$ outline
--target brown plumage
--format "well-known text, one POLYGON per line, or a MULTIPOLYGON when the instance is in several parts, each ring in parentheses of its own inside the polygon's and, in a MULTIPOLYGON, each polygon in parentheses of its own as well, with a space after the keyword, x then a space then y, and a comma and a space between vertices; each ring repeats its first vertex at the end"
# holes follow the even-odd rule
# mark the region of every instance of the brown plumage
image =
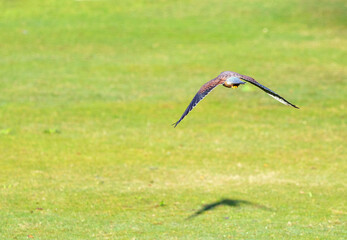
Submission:
POLYGON ((225 71, 220 74, 215 78, 209 81, 202 86, 192 100, 181 117, 177 122, 173 124, 175 128, 191 110, 205 97, 216 87, 221 84, 226 87, 231 88, 229 87, 237 88, 240 84, 244 84, 246 82, 242 82, 241 79, 254 85, 261 89, 274 98, 283 104, 291 106, 295 108, 299 108, 298 107, 284 99, 284 98, 274 92, 273 91, 257 82, 256 80, 251 77, 234 72, 229 71, 225 71))

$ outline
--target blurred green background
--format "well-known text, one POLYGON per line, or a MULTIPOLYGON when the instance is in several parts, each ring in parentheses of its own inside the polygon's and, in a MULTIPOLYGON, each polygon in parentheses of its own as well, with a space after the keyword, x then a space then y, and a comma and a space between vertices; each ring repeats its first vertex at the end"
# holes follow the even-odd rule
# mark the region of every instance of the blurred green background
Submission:
POLYGON ((259 0, 233 1, 185 0, 159 1, 63 0, 59 1, 1 0, 0 8, 0 239, 305 239, 344 239, 346 235, 346 151, 347 53, 346 2, 342 0, 272 1, 259 0), (227 69, 251 76, 301 108, 297 110, 281 104, 253 86, 243 86, 235 90, 219 87, 203 101, 174 129, 169 125, 177 121, 201 85, 227 69))

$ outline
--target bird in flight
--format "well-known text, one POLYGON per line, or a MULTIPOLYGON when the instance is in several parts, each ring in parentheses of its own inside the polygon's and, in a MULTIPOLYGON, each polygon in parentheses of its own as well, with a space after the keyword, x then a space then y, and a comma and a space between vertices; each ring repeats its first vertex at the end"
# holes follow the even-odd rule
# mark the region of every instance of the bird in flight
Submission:
POLYGON ((247 82, 252 84, 256 86, 264 91, 272 97, 278 101, 286 105, 291 106, 298 109, 298 107, 288 101, 268 88, 262 85, 255 80, 251 77, 234 72, 230 71, 224 71, 215 78, 209 81, 203 85, 192 100, 187 108, 182 115, 178 121, 173 124, 175 128, 194 107, 216 87, 222 83, 224 87, 233 88, 237 88, 240 84, 244 84, 247 82))

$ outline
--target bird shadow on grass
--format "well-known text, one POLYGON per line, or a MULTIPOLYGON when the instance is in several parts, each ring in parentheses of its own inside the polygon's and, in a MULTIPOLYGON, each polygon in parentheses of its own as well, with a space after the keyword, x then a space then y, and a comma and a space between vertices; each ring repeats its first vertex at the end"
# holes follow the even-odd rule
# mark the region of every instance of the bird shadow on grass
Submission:
POLYGON ((209 211, 219 206, 226 205, 224 206, 235 207, 240 207, 243 205, 250 205, 256 208, 257 208, 268 211, 272 211, 272 209, 262 205, 250 202, 250 201, 234 199, 223 199, 219 201, 204 205, 201 209, 197 211, 186 219, 191 219, 200 215, 207 211, 209 211))

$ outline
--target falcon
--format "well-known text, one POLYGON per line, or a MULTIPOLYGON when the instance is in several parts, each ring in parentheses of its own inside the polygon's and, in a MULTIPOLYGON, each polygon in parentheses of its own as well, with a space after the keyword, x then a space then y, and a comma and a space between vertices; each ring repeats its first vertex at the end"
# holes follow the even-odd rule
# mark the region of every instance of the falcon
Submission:
POLYGON ((185 111, 184 112, 178 121, 173 124, 175 128, 195 106, 213 90, 216 86, 223 84, 224 87, 231 88, 237 88, 238 86, 247 82, 259 88, 278 101, 286 105, 299 109, 299 108, 282 97, 273 91, 257 82, 256 80, 251 77, 234 72, 230 71, 224 71, 215 78, 209 81, 202 86, 196 94, 185 111))

